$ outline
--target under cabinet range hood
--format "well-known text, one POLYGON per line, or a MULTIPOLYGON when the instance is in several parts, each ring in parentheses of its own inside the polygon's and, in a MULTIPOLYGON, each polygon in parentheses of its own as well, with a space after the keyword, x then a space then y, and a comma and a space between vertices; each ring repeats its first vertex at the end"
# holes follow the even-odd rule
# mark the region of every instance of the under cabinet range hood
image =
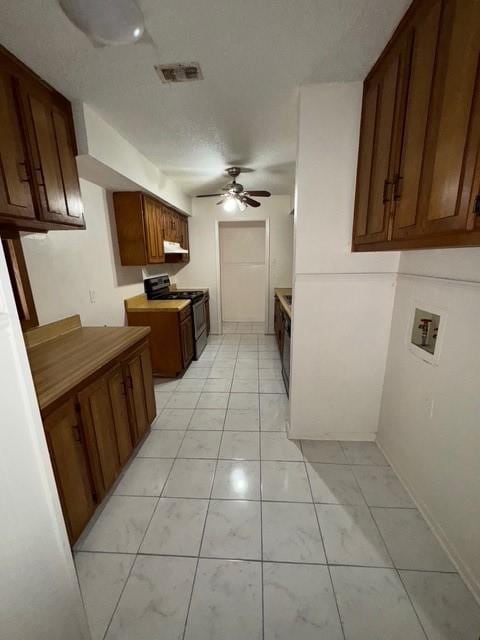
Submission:
POLYGON ((181 247, 180 243, 167 241, 164 240, 163 244, 164 246, 164 253, 167 254, 188 254, 189 252, 188 250, 181 247))

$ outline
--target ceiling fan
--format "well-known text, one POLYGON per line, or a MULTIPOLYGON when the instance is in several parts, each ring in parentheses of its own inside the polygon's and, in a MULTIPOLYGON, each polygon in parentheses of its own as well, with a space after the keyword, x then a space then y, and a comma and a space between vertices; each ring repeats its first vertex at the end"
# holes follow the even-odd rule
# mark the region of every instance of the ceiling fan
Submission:
POLYGON ((255 190, 247 191, 242 184, 236 182, 236 178, 240 175, 242 169, 238 167, 231 167, 226 169, 226 173, 232 178, 232 181, 222 188, 223 193, 208 194, 202 195, 198 195, 199 198, 206 197, 220 196, 223 198, 215 204, 219 205, 223 205, 224 209, 230 212, 234 211, 237 206, 240 211, 244 211, 248 206, 257 207, 261 206, 261 203, 253 199, 251 196, 260 197, 271 197, 271 192, 264 190, 255 190))

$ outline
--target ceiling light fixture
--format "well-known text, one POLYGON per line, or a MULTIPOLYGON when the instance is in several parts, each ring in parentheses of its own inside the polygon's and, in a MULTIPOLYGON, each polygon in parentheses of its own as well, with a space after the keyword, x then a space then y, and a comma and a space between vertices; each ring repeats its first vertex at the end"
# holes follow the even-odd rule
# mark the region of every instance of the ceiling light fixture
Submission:
POLYGON ((59 0, 60 5, 66 15, 75 26, 88 36, 94 44, 106 46, 113 45, 131 44, 137 42, 143 35, 145 30, 144 17, 134 0, 59 0))
POLYGON ((237 203, 236 198, 232 197, 233 196, 229 196, 225 198, 223 205, 223 207, 225 211, 230 213, 234 212, 237 206, 237 203))

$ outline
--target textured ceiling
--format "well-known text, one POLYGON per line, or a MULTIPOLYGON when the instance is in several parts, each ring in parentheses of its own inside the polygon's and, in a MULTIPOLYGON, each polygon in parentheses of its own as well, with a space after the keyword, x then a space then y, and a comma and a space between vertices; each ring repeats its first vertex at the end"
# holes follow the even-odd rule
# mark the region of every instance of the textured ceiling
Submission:
POLYGON ((142 152, 190 193, 205 193, 226 183, 222 170, 229 164, 248 166, 256 171, 242 177, 242 182, 249 188, 266 188, 277 194, 292 193, 296 147, 296 103, 298 86, 302 83, 361 80, 379 54, 408 5, 408 0, 139 0, 151 40, 124 47, 97 48, 67 20, 55 0, 0 0, 0 42, 69 98, 86 102, 142 152), (156 63, 200 61, 205 80, 197 83, 162 86, 153 68, 156 63))

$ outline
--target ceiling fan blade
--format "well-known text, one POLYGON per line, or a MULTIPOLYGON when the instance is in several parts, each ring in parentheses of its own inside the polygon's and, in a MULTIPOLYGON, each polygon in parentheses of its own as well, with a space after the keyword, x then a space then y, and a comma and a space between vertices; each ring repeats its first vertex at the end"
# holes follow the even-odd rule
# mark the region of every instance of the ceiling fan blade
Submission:
POLYGON ((256 201, 251 198, 247 196, 243 196, 242 199, 242 200, 250 206, 254 207, 258 207, 261 206, 261 203, 256 201))
POLYGON ((225 194, 220 193, 217 193, 213 194, 204 194, 195 196, 198 198, 211 197, 219 196, 223 196, 225 194))
POLYGON ((272 194, 268 191, 264 190, 248 190, 248 194, 252 196, 261 197, 270 197, 271 195, 272 194))

